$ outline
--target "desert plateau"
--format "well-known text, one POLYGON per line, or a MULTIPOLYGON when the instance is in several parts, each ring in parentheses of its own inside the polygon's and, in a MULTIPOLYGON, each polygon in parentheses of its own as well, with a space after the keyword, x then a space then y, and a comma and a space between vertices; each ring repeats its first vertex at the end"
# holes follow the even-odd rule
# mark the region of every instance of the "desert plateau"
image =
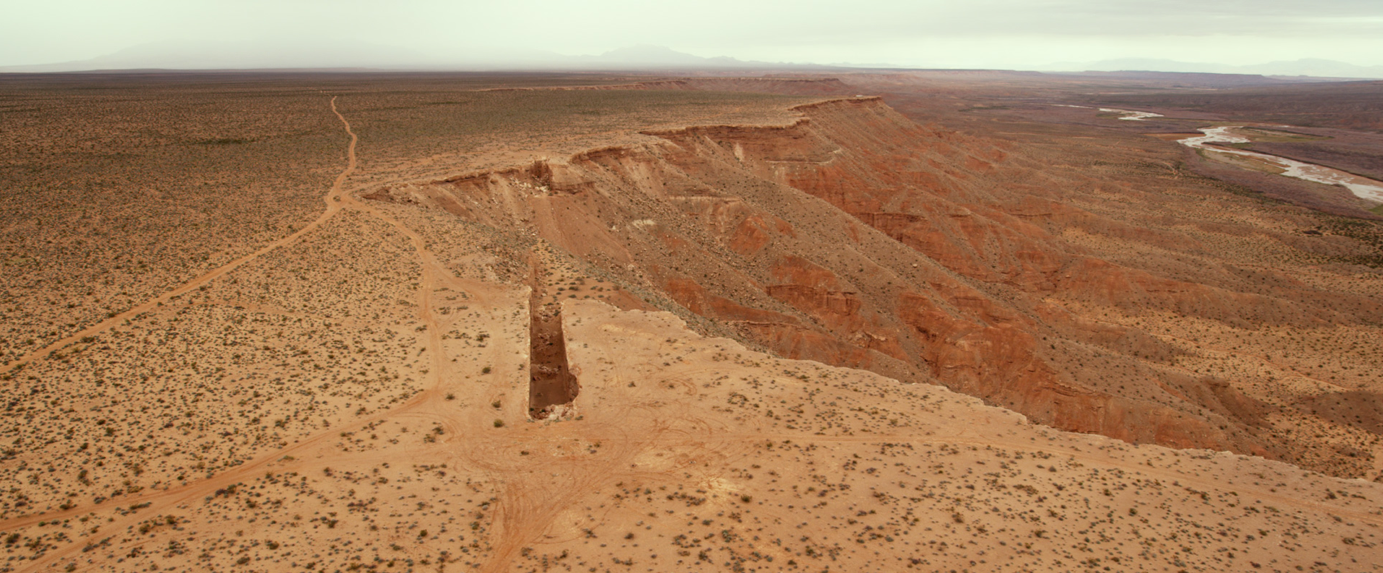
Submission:
POLYGON ((865 70, 758 73, 519 73, 287 71, 0 73, 0 571, 541 572, 1168 571, 1358 572, 1383 570, 1383 81, 1314 82, 1216 74, 865 70), (1304 180, 1294 164, 1331 175, 1304 180))

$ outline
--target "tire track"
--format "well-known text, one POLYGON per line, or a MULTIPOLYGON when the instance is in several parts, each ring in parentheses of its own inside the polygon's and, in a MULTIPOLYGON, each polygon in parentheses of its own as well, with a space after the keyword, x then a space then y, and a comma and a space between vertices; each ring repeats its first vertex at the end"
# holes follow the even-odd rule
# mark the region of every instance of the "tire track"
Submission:
POLYGON ((141 314, 155 309, 165 302, 194 290, 244 265, 276 250, 294 243, 307 234, 314 231, 338 213, 342 208, 340 203, 344 183, 357 167, 356 152, 357 137, 346 120, 336 109, 336 96, 332 96, 330 103, 331 109, 345 125, 345 131, 351 137, 347 152, 348 163, 345 169, 337 176, 325 197, 326 209, 320 216, 302 228, 259 249, 199 276, 165 293, 23 356, 0 367, 0 373, 10 372, 37 359, 72 345, 85 337, 97 335, 141 314))

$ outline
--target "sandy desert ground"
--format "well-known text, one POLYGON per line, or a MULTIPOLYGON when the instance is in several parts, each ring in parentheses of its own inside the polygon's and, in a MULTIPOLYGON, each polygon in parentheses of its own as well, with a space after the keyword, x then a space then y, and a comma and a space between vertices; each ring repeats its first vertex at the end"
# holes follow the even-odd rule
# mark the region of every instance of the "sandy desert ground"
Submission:
POLYGON ((4 81, 4 344, 0 522, 5 570, 420 571, 1264 570, 1365 571, 1378 568, 1383 469, 1378 222, 1296 206, 1198 172, 1183 148, 1104 118, 987 107, 993 86, 937 86, 926 78, 646 80, 642 78, 275 76, 4 81))

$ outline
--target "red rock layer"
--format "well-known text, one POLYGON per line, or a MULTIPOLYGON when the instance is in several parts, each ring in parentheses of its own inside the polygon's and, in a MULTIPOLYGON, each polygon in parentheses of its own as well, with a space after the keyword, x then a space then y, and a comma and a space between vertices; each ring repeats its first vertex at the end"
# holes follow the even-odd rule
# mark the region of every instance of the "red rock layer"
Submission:
POLYGON ((730 328, 781 355, 873 370, 908 381, 941 383, 1063 429, 1099 433, 1126 440, 1270 455, 1273 447, 1244 430, 1257 422, 1253 402, 1217 381, 1190 378, 1164 366, 1175 352, 1144 331, 1083 321, 1065 310, 1063 303, 1153 309, 1239 324, 1313 324, 1351 321, 1308 287, 1287 285, 1270 295, 1235 290, 1231 281, 1194 283, 1096 258, 1060 239, 1066 229, 1125 239, 1161 249, 1203 249, 1187 237, 1100 217, 1064 203, 1061 189, 1039 183, 1030 164, 1001 144, 918 126, 875 98, 851 98, 797 107, 803 117, 791 125, 764 127, 718 126, 655 133, 665 144, 587 151, 567 161, 475 174, 408 190, 379 190, 369 198, 425 204, 498 229, 524 227, 640 292, 730 328), (1121 384, 1091 385, 1081 362, 1098 355, 1121 384))

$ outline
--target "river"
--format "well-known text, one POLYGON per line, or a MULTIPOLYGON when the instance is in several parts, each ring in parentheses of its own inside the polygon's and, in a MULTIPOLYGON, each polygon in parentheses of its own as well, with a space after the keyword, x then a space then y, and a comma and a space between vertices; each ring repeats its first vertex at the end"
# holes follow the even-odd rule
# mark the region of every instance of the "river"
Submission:
MULTIPOLYGON (((1165 117, 1161 114, 1138 111, 1109 108, 1098 108, 1098 111, 1108 113, 1118 113, 1123 115, 1119 120, 1136 121, 1142 121, 1150 118, 1161 117, 1165 117)), ((1053 106, 1060 107, 1087 109, 1092 109, 1088 106, 1075 105, 1065 104, 1052 104, 1053 106)))
POLYGON ((1129 121, 1142 121, 1150 118, 1161 117, 1166 117, 1160 114, 1149 112, 1116 109, 1110 108, 1099 108, 1099 111, 1109 113, 1119 113, 1124 115, 1118 119, 1129 121))
POLYGON ((1205 135, 1178 140, 1181 144, 1192 148, 1256 159, 1283 170, 1280 174, 1286 176, 1328 185, 1338 185, 1344 187, 1360 198, 1383 203, 1383 183, 1324 166, 1296 161, 1288 158, 1214 144, 1227 144, 1250 143, 1251 139, 1235 133, 1242 126, 1224 126, 1199 129, 1205 135))
MULTIPOLYGON (((1235 133, 1241 126, 1224 126, 1198 129, 1204 135, 1178 140, 1181 144, 1192 148, 1256 159, 1282 170, 1281 175, 1318 183, 1342 186, 1358 197, 1383 204, 1383 182, 1359 176, 1324 166, 1296 161, 1283 157, 1214 144, 1230 144, 1251 143, 1250 139, 1235 133)), ((1109 108, 1098 108, 1099 112, 1123 114, 1120 120, 1139 121, 1165 116, 1157 113, 1109 108)), ((1090 109, 1087 105, 1051 104, 1060 107, 1090 109)))

